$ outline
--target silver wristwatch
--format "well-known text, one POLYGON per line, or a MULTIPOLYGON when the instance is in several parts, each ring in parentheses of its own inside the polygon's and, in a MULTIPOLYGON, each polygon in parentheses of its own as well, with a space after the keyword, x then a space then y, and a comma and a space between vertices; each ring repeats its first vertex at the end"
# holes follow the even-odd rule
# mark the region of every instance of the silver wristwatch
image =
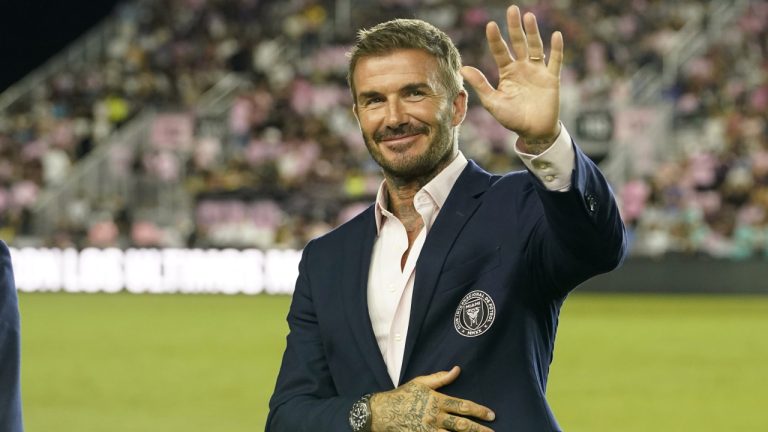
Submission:
POLYGON ((372 394, 366 394, 353 404, 349 414, 348 420, 353 432, 371 432, 372 414, 370 405, 370 401, 372 394))

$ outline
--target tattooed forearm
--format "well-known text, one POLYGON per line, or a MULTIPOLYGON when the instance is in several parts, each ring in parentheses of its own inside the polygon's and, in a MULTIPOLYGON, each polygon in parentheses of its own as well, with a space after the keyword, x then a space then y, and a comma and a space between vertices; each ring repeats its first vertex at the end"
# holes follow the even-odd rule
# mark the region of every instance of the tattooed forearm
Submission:
MULTIPOLYGON (((384 432, 436 432, 435 420, 440 411, 437 401, 430 394, 430 389, 421 385, 410 383, 393 391, 374 395, 376 402, 373 417, 377 424, 385 424, 384 432)), ((373 428, 375 432, 382 429, 373 428)))
POLYGON ((467 417, 489 420, 494 420, 494 413, 487 408, 470 401, 448 396, 434 390, 450 383, 458 376, 459 368, 454 366, 450 371, 421 376, 391 391, 378 393, 374 393, 370 400, 372 415, 371 432, 436 432, 440 430, 482 432, 492 432, 492 430, 474 422, 467 417))
POLYGON ((523 142, 521 148, 525 153, 532 154, 541 154, 553 144, 559 136, 561 131, 561 127, 559 123, 550 136, 530 137, 521 137, 523 142))

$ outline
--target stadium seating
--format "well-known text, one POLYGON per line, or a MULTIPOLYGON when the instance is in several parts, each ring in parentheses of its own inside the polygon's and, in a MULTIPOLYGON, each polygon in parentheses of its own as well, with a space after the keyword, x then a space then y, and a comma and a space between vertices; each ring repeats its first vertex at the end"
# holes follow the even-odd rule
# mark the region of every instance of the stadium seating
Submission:
MULTIPOLYGON (((354 35, 352 30, 395 16, 418 16, 446 29, 462 52, 464 62, 493 73, 494 66, 485 46, 483 26, 490 18, 501 22, 506 2, 416 2, 407 0, 365 1, 358 7, 341 7, 347 2, 261 2, 253 0, 180 2, 139 0, 124 4, 99 29, 99 49, 77 62, 60 63, 34 85, 15 90, 11 102, 1 103, 0 142, 0 214, 3 220, 3 237, 19 245, 74 247, 96 246, 301 248, 307 240, 351 217, 371 200, 381 177, 369 158, 350 110, 351 100, 346 84, 346 51, 354 35)), ((526 6, 537 15, 544 35, 562 29, 566 43, 562 117, 580 144, 602 164, 615 187, 634 240, 635 255, 677 253, 739 258, 768 254, 768 146, 765 114, 768 98, 766 30, 768 5, 754 1, 629 2, 575 0, 526 6)), ((510 146, 515 141, 474 101, 462 130, 462 150, 493 172, 519 168, 510 146)), ((84 52, 94 38, 69 48, 73 52, 84 52)))

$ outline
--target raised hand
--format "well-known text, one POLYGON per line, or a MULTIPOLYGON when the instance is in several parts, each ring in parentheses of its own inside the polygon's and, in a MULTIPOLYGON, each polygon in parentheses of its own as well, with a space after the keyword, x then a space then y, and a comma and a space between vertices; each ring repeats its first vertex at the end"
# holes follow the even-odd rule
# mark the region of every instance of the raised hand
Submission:
POLYGON ((469 419, 474 418, 492 421, 496 415, 489 409, 471 401, 450 397, 434 391, 452 382, 458 377, 460 370, 457 365, 449 371, 444 371, 429 375, 418 377, 389 392, 375 393, 370 400, 372 415, 372 432, 436 432, 453 431, 492 432, 492 430, 469 419))
POLYGON ((563 56, 563 38, 560 32, 554 32, 551 37, 551 48, 548 61, 545 57, 544 48, 535 17, 532 13, 527 13, 521 23, 520 9, 516 6, 510 6, 506 13, 511 49, 503 39, 498 25, 494 22, 489 22, 486 27, 486 34, 491 53, 499 69, 499 84, 494 90, 483 73, 474 67, 464 66, 461 70, 462 75, 478 94, 482 104, 502 125, 520 135, 529 146, 549 146, 559 134, 559 101, 560 75, 563 56))

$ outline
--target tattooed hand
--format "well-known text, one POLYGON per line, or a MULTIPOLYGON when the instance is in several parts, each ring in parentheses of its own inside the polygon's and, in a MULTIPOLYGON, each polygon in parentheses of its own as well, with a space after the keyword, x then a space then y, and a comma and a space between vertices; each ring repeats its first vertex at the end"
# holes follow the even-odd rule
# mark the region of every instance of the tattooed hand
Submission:
POLYGON ((457 365, 449 371, 443 371, 430 375, 418 377, 392 391, 373 394, 370 401, 372 413, 372 432, 441 432, 448 431, 493 432, 492 430, 469 419, 474 418, 492 421, 496 415, 489 409, 471 401, 450 397, 434 391, 452 382, 458 377, 460 370, 457 365))

